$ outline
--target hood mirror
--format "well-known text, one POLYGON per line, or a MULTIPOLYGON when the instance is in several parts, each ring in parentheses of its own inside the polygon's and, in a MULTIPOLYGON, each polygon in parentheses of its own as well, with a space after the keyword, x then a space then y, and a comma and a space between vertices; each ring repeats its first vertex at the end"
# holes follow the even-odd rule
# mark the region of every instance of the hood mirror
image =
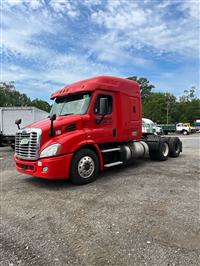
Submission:
POLYGON ((54 136, 54 132, 53 121, 56 120, 56 114, 52 114, 50 117, 51 125, 50 124, 50 129, 49 136, 52 137, 54 136))
POLYGON ((15 119, 15 123, 18 127, 18 129, 20 129, 20 125, 19 127, 20 123, 21 125, 22 119, 17 119, 16 121, 15 119))
POLYGON ((52 121, 56 120, 56 114, 52 114, 50 117, 51 122, 52 121))

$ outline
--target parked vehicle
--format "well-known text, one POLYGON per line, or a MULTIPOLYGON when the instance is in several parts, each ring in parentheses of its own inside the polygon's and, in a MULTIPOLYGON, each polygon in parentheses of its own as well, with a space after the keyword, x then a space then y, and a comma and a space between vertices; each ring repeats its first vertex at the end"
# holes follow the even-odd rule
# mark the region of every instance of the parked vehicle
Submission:
POLYGON ((146 118, 142 118, 142 133, 145 134, 149 134, 162 135, 163 133, 163 131, 161 127, 157 126, 158 125, 151 120, 146 118))
POLYGON ((189 134, 194 132, 194 130, 190 125, 189 123, 179 123, 177 124, 160 124, 157 126, 161 127, 165 135, 167 135, 169 133, 180 133, 184 135, 189 135, 189 134))
MULTIPOLYGON (((130 80, 114 77, 101 76, 78 82, 67 86, 51 95, 51 99, 54 100, 49 119, 37 122, 19 130, 16 134, 15 155, 16 169, 20 172, 46 179, 66 179, 70 178, 73 183, 78 184, 84 184, 95 180, 99 172, 107 168, 130 163, 134 160, 149 155, 151 159, 162 161, 167 160, 168 156, 177 158, 182 150, 182 143, 178 137, 162 137, 150 134, 146 136, 142 135, 142 111, 140 89, 138 83, 130 80)), ((19 125, 21 121, 15 121, 19 125)))
POLYGON ((189 127, 191 133, 195 133, 196 132, 196 128, 189 123, 184 123, 183 126, 188 127, 189 127))
POLYGON ((199 119, 195 120, 195 121, 194 125, 197 132, 200 132, 200 119, 199 119))
POLYGON ((44 118, 47 118, 48 114, 48 113, 44 111, 34 107, 0 107, 0 145, 6 144, 10 145, 14 148, 15 137, 16 131, 17 133, 17 128, 15 124, 15 120, 18 118, 21 118, 22 126, 23 127, 33 122, 38 121, 44 118))

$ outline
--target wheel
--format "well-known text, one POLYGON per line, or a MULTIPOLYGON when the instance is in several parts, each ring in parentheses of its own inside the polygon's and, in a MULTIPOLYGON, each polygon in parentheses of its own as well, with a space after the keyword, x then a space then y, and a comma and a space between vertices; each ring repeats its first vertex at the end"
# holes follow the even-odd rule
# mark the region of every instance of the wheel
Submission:
POLYGON ((77 151, 72 160, 70 171, 70 176, 71 182, 77 185, 80 185, 89 183, 95 180, 98 174, 99 170, 99 162, 98 157, 95 152, 89 149, 83 149, 81 150, 77 151))
POLYGON ((177 137, 172 137, 168 139, 169 149, 169 155, 170 157, 174 157, 174 158, 179 156, 179 155, 182 150, 182 144, 179 138, 177 137))
POLYGON ((164 161, 168 159, 169 153, 169 145, 167 141, 167 139, 163 138, 161 138, 160 141, 158 148, 159 149, 154 150, 150 150, 149 153, 151 159, 153 160, 164 161))
POLYGON ((185 130, 183 130, 182 133, 184 135, 189 135, 189 132, 185 130))

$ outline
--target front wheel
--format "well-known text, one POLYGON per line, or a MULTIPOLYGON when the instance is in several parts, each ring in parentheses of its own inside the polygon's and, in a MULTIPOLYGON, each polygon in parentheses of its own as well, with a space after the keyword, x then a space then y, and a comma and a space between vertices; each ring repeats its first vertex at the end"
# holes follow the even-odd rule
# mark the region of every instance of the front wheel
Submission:
POLYGON ((97 154, 93 151, 89 149, 84 149, 77 151, 72 160, 70 171, 70 176, 71 182, 77 185, 80 185, 89 183, 95 180, 98 174, 99 170, 99 162, 97 154))

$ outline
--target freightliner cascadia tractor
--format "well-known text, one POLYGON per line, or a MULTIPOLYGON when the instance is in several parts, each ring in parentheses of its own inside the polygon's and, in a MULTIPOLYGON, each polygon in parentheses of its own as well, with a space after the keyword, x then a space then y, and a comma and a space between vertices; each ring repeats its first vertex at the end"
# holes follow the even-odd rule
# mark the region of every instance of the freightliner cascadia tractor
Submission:
MULTIPOLYGON (((99 76, 69 85, 51 95, 51 99, 54 101, 49 118, 34 123, 22 129, 19 129, 16 135, 15 148, 15 155, 16 169, 20 172, 40 178, 51 179, 69 179, 75 184, 84 184, 95 180, 99 172, 107 168, 130 163, 134 160, 147 156, 154 160, 163 161, 168 159, 168 157, 178 157, 182 149, 182 144, 179 138, 175 137, 162 137, 149 134, 142 135, 142 110, 140 88, 136 82, 127 79, 105 76, 99 76)), ((20 119, 15 121, 19 128, 20 119)))

